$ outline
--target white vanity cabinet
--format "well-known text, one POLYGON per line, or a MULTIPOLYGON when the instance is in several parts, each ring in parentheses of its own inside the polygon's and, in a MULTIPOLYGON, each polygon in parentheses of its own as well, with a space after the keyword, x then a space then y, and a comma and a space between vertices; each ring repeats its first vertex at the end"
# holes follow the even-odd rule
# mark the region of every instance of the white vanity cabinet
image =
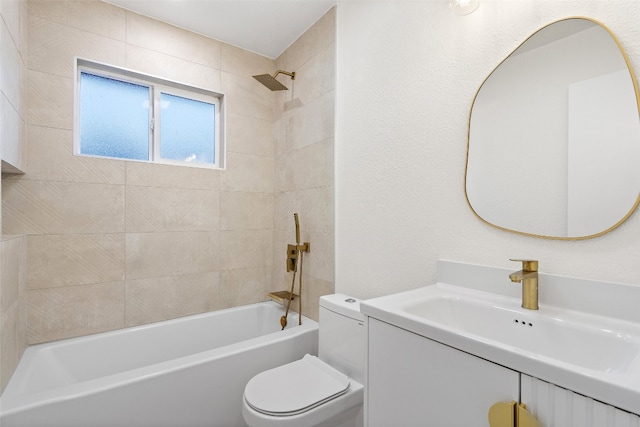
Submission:
POLYGON ((367 386, 365 394, 366 425, 370 427, 411 426, 455 427, 488 425, 487 414, 492 404, 502 401, 508 402, 519 400, 519 373, 399 328, 369 317, 368 322, 367 365, 367 386))
POLYGON ((622 410, 582 395, 521 373, 521 401, 526 403, 527 408, 543 427, 640 427, 640 416, 622 410))
POLYGON ((488 412, 492 405, 498 402, 522 402, 542 427, 640 427, 640 417, 573 392, 475 356, 373 318, 368 317, 365 407, 365 425, 369 427, 410 426, 433 427, 489 426, 488 412))

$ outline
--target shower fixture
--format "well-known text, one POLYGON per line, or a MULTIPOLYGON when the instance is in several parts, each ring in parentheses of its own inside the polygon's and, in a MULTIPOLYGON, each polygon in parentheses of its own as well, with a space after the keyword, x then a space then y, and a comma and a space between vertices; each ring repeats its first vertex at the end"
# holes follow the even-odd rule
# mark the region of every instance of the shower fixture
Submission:
POLYGON ((282 70, 278 70, 272 75, 266 74, 256 75, 252 76, 266 87, 272 91, 288 90, 288 88, 278 81, 276 78, 279 74, 284 74, 290 76, 292 80, 295 80, 295 72, 289 72, 282 70))
POLYGON ((298 216, 298 212, 294 214, 296 241, 296 245, 287 244, 287 272, 293 272, 292 278, 291 289, 288 295, 285 314, 281 317, 280 322, 283 330, 287 324, 287 319, 291 303, 294 298, 294 291, 296 274, 298 271, 298 266, 300 272, 299 279, 298 312, 299 324, 301 324, 302 318, 302 269, 304 252, 310 252, 310 242, 305 242, 300 245, 300 228, 298 216))

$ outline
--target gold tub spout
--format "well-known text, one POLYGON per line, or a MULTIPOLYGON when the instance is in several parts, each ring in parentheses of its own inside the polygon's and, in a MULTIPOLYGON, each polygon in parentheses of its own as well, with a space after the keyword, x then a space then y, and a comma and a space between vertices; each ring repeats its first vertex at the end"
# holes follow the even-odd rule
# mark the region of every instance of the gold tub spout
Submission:
POLYGON ((511 261, 522 262, 522 270, 509 274, 510 280, 515 283, 522 282, 522 307, 526 309, 535 310, 539 310, 538 301, 538 260, 527 260, 511 259, 511 261))

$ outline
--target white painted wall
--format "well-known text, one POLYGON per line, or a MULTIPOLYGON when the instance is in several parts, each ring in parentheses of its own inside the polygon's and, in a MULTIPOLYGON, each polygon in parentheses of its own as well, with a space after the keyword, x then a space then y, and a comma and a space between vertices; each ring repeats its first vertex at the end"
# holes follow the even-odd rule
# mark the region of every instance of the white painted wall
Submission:
POLYGON ((599 238, 582 241, 544 240, 505 232, 482 223, 468 207, 463 191, 468 115, 475 91, 497 64, 535 30, 555 20, 571 16, 588 16, 606 24, 622 42, 636 70, 640 70, 640 40, 637 23, 640 18, 640 1, 543 1, 539 0, 499 1, 484 0, 477 11, 467 16, 453 16, 445 0, 433 1, 345 1, 338 4, 337 46, 338 54, 335 161, 336 189, 336 291, 366 298, 417 287, 435 282, 437 258, 518 269, 508 258, 529 257, 539 259, 542 272, 640 285, 640 213, 636 212, 619 228, 599 238))

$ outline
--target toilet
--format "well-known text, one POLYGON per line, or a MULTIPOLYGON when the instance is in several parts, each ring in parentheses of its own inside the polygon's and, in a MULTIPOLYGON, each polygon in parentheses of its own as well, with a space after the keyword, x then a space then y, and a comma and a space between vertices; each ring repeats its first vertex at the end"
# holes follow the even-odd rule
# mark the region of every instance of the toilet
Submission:
POLYGON ((248 382, 244 391, 242 412, 245 422, 251 427, 359 427, 363 425, 362 413, 364 389, 363 382, 365 343, 364 316, 359 311, 360 301, 343 294, 334 294, 320 297, 318 357, 307 354, 302 359, 259 373, 248 382))

